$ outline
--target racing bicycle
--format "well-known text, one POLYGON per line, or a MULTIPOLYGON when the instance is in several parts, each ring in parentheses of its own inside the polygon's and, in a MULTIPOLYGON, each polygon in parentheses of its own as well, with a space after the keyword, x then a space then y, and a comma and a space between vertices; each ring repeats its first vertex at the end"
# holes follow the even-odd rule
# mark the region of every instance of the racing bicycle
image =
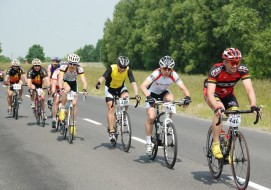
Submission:
MULTIPOLYGON (((220 143, 220 147, 223 155, 223 159, 216 159, 211 151, 212 147, 213 138, 212 125, 208 130, 206 146, 206 155, 209 168, 211 174, 214 179, 218 179, 221 175, 223 169, 223 165, 230 164, 234 181, 238 189, 242 190, 247 188, 249 182, 250 174, 250 159, 248 146, 245 138, 243 134, 239 129, 241 122, 241 114, 254 113, 250 110, 234 110, 232 111, 224 111, 224 114, 228 115, 227 121, 227 125, 229 126, 227 133, 225 133, 223 129, 219 137, 220 143)), ((254 124, 258 123, 259 118, 261 117, 259 111, 257 111, 256 118, 254 124)), ((221 123, 222 119, 222 115, 218 120, 217 127, 221 123)))
MULTIPOLYGON (((184 100, 171 102, 166 102, 158 100, 155 100, 154 105, 155 110, 156 108, 156 117, 153 124, 153 130, 151 138, 151 140, 153 144, 153 148, 151 153, 149 156, 151 160, 155 160, 158 150, 158 146, 163 146, 164 154, 165 161, 168 168, 171 169, 174 167, 176 161, 177 155, 177 150, 178 146, 177 139, 177 134, 175 126, 172 121, 170 117, 171 114, 175 114, 176 112, 176 105, 180 106, 185 104, 188 105, 191 101, 184 100)), ((150 103, 148 100, 145 101, 150 103)))
MULTIPOLYGON (((129 115, 126 110, 126 108, 129 104, 129 100, 134 99, 136 99, 136 97, 130 97, 132 98, 127 97, 121 98, 116 95, 112 98, 114 98, 114 106, 115 104, 114 117, 115 117, 114 126, 116 141, 112 142, 111 142, 114 148, 115 147, 117 143, 118 135, 121 135, 121 139, 123 150, 126 152, 128 152, 130 148, 131 144, 131 140, 132 132, 131 123, 129 115)), ((139 103, 139 101, 137 101, 135 107, 137 107, 139 103)), ((113 108, 113 103, 112 106, 113 108)))
POLYGON ((35 107, 33 111, 34 114, 36 118, 37 125, 41 125, 43 128, 45 125, 45 121, 46 119, 44 111, 42 109, 42 101, 41 96, 43 93, 43 89, 48 89, 46 88, 36 88, 35 91, 36 92, 35 95, 35 107))
POLYGON ((22 86, 26 86, 27 85, 16 84, 12 84, 9 86, 13 89, 12 102, 11 107, 13 118, 15 118, 17 121, 18 117, 19 103, 18 98, 19 94, 19 90, 20 90, 22 86))

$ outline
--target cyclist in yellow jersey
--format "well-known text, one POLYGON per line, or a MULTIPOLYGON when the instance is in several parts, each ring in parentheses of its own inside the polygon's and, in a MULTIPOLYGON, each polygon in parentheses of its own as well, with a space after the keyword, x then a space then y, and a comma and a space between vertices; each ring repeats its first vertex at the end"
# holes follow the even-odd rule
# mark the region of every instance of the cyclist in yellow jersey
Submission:
MULTIPOLYGON (((60 121, 65 119, 65 106, 67 99, 67 92, 74 91, 74 92, 78 92, 77 83, 76 77, 79 75, 83 85, 83 95, 86 96, 87 94, 87 82, 85 77, 83 68, 79 65, 80 58, 78 55, 74 54, 70 54, 68 57, 68 64, 62 65, 61 64, 58 80, 58 84, 61 91, 60 93, 62 94, 62 99, 61 104, 62 102, 62 107, 59 116, 60 121)), ((74 124, 73 129, 69 130, 74 132, 74 135, 76 135, 76 125, 77 105, 77 96, 73 101, 73 108, 75 117, 74 120, 74 124)))
POLYGON ((96 89, 99 89, 101 84, 105 81, 105 99, 107 106, 107 116, 109 135, 109 139, 111 142, 115 142, 116 138, 114 134, 114 113, 113 100, 113 96, 116 95, 120 97, 128 97, 129 95, 128 89, 126 88, 125 84, 124 84, 127 77, 128 77, 134 91, 136 97, 138 101, 142 98, 138 95, 138 90, 132 70, 128 67, 130 61, 129 61, 128 57, 124 56, 119 56, 117 59, 117 64, 112 64, 105 72, 102 77, 98 79, 98 81, 96 85, 96 89))

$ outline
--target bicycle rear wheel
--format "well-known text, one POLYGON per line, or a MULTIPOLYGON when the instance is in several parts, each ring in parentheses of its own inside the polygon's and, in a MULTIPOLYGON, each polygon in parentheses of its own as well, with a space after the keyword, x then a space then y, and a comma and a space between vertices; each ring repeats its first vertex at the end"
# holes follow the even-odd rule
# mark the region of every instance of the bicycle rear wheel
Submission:
POLYGON ((123 123, 121 125, 121 139, 123 147, 123 150, 126 152, 128 152, 130 148, 131 144, 131 134, 132 134, 130 118, 127 112, 125 110, 123 113, 123 117, 122 119, 123 123))
POLYGON ((165 131, 164 136, 164 153, 165 161, 167 165, 168 168, 172 169, 174 166, 176 161, 177 155, 177 147, 178 149, 177 136, 176 129, 173 123, 171 122, 169 122, 166 127, 167 131, 165 131))
POLYGON ((231 167, 233 176, 235 183, 240 190, 246 189, 249 182, 250 174, 250 160, 248 147, 245 138, 241 132, 239 130, 238 134, 233 137, 232 145, 232 149, 230 153, 231 167))
POLYGON ((212 130, 212 126, 211 126, 208 131, 207 137, 206 148, 206 155, 209 168, 211 174, 214 179, 218 179, 221 175, 223 167, 223 163, 222 159, 219 160, 214 157, 211 150, 212 150, 213 136, 212 130))
POLYGON ((41 119, 40 114, 41 116, 41 106, 39 105, 39 101, 36 101, 35 112, 35 114, 37 125, 40 125, 41 119))

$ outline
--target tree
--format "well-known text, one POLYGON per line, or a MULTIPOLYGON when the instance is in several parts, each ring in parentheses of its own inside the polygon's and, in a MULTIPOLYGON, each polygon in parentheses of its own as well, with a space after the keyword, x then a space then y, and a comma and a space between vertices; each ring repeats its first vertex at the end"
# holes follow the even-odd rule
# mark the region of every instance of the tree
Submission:
POLYGON ((29 48, 28 53, 26 56, 27 61, 30 63, 31 63, 33 59, 37 58, 41 60, 43 63, 45 60, 45 55, 43 51, 43 47, 37 44, 33 45, 33 46, 29 48))

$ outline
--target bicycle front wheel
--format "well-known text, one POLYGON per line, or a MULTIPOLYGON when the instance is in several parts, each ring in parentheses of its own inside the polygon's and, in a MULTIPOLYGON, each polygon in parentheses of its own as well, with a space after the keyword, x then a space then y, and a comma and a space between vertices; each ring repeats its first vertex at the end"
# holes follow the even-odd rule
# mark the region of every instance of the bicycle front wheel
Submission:
POLYGON ((123 147, 123 150, 126 152, 128 152, 130 148, 131 144, 131 134, 132 134, 130 118, 127 112, 125 111, 124 110, 123 115, 121 126, 121 139, 123 147))
POLYGON ((213 139, 212 126, 211 126, 208 131, 207 137, 206 148, 206 155, 209 168, 211 174, 214 179, 218 179, 221 175, 223 167, 223 163, 222 160, 220 160, 216 159, 214 155, 212 153, 212 147, 213 139))
POLYGON ((230 153, 230 160, 233 177, 236 185, 237 185, 238 189, 242 190, 246 189, 249 182, 250 174, 250 160, 248 147, 245 138, 241 132, 239 130, 238 134, 233 137, 232 145, 232 149, 230 153))
POLYGON ((74 118, 75 120, 74 111, 72 108, 70 108, 68 116, 69 130, 69 135, 68 140, 70 144, 72 144, 74 139, 75 127, 74 118))
POLYGON ((13 103, 13 116, 17 121, 18 117, 18 110, 19 106, 18 101, 18 97, 16 96, 14 96, 13 103))
POLYGON ((176 129, 173 123, 171 122, 170 122, 166 124, 166 127, 167 131, 165 131, 164 136, 164 155, 166 164, 168 168, 172 169, 174 166, 176 161, 177 155, 177 147, 178 149, 177 136, 176 129))

